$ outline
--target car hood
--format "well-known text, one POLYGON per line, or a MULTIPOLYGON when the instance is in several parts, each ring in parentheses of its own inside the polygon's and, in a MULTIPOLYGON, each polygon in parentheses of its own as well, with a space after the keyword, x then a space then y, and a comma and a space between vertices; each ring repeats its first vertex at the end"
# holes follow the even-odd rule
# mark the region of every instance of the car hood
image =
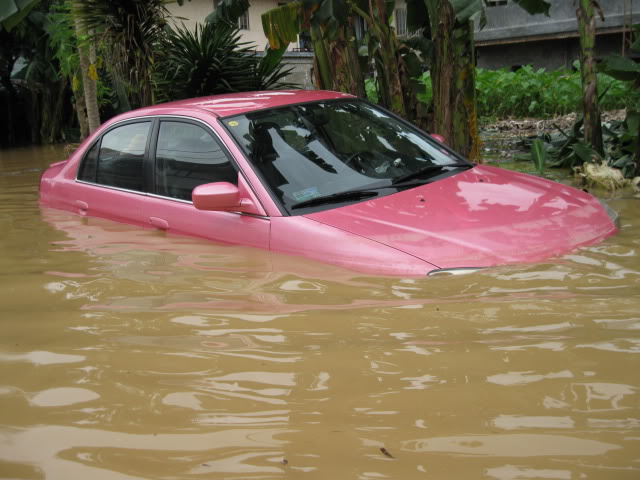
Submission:
POLYGON ((533 262, 568 252, 582 245, 592 244, 614 233, 617 228, 597 199, 589 194, 561 184, 533 176, 488 166, 477 166, 471 169, 431 183, 383 197, 343 207, 305 215, 308 218, 376 241, 400 250, 443 268, 490 266, 509 263, 533 262))

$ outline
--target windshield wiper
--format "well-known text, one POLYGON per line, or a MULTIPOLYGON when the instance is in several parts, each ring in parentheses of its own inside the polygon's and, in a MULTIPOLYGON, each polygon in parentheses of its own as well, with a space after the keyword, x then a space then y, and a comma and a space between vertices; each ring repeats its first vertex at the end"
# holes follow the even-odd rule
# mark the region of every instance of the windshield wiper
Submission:
POLYGON ((474 166, 472 164, 462 163, 455 163, 451 164, 447 164, 443 165, 434 164, 423 167, 418 170, 402 176, 396 178, 392 180, 392 185, 397 185, 416 178, 439 172, 445 168, 471 168, 474 166))
POLYGON ((355 200, 377 196, 378 192, 373 189, 364 189, 360 190, 350 190, 329 195, 317 197, 294 204, 290 209, 295 209, 304 207, 324 204, 350 200, 355 200))

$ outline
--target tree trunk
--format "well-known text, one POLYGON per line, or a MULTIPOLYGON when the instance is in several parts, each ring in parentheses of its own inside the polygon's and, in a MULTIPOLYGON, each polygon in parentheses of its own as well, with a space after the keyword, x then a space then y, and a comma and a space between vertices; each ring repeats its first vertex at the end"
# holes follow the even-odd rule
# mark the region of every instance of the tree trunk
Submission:
POLYGON ((637 132, 636 139, 635 160, 634 158, 635 166, 635 171, 634 175, 640 175, 640 123, 637 132))
POLYGON ((44 143, 50 144, 60 140, 64 137, 63 126, 62 111, 64 95, 66 87, 66 77, 63 77, 60 81, 49 84, 43 88, 42 101, 42 112, 41 137, 44 143))
MULTIPOLYGON (((0 59, 0 84, 4 87, 6 92, 7 108, 4 126, 7 142, 5 146, 0 138, 0 146, 4 146, 12 147, 16 145, 15 128, 13 116, 15 106, 17 103, 17 93, 11 79, 11 74, 15 65, 15 61, 12 50, 8 48, 0 51, 1 56, 0 59)), ((9 42, 8 38, 0 37, 0 41, 4 41, 9 42)), ((0 34, 4 33, 4 36, 8 37, 8 33, 0 30, 0 34)))
POLYGON ((389 25, 385 0, 369 0, 370 8, 370 32, 378 43, 378 54, 380 58, 375 64, 379 83, 379 100, 384 106, 403 118, 408 118, 404 98, 397 57, 397 38, 389 25))
POLYGON ((596 33, 596 21, 594 4, 593 0, 579 0, 579 5, 576 13, 579 27, 581 51, 580 56, 583 98, 584 132, 585 139, 599 154, 604 155, 600 113, 598 101, 596 64, 594 56, 596 33))
POLYGON ((97 80, 89 72, 91 66, 95 68, 95 64, 90 63, 89 53, 87 47, 82 45, 82 41, 79 39, 82 28, 79 20, 76 16, 75 22, 76 34, 78 37, 78 51, 85 103, 89 128, 89 133, 93 133, 100 125, 99 109, 97 103, 97 80))
POLYGON ((351 16, 345 25, 340 26, 336 34, 336 39, 330 43, 329 47, 331 66, 333 70, 332 81, 332 89, 338 91, 352 94, 362 98, 366 96, 364 85, 364 81, 360 67, 356 43, 355 42, 355 32, 351 16))
POLYGON ((316 87, 322 89, 338 91, 355 95, 359 97, 365 97, 364 81, 360 67, 354 30, 349 20, 347 24, 339 27, 332 40, 327 39, 324 32, 318 27, 312 27, 311 34, 314 47, 314 76, 316 87))
POLYGON ((455 83, 456 89, 455 108, 453 118, 453 144, 455 149, 471 160, 481 162, 480 149, 477 125, 477 109, 475 81, 475 67, 474 26, 472 21, 468 21, 466 25, 457 28, 454 35, 455 69, 455 83))
POLYGON ((314 75, 316 88, 320 89, 331 90, 333 72, 329 61, 329 57, 325 43, 323 39, 323 34, 319 27, 311 27, 311 35, 314 51, 314 75))
POLYGON ((433 132, 443 136, 449 146, 462 155, 476 161, 480 161, 475 91, 475 52, 473 40, 473 22, 462 25, 456 23, 454 12, 448 0, 434 0, 427 4, 432 22, 432 39, 434 43, 434 53, 431 72, 433 95, 434 123, 433 132))
MULTIPOLYGON (((17 102, 15 100, 17 95, 10 79, 10 75, 2 75, 0 78, 0 83, 5 87, 7 103, 7 107, 5 119, 7 123, 4 123, 6 129, 5 133, 7 141, 4 146, 0 136, 0 146, 14 147, 17 144, 15 136, 15 127, 13 118, 14 106, 17 102)), ((13 68, 13 63, 10 67, 13 68)))
POLYGON ((85 106, 84 97, 79 88, 78 91, 74 91, 74 107, 76 111, 77 116, 80 129, 81 141, 87 138, 89 134, 89 126, 87 116, 85 110, 85 106))

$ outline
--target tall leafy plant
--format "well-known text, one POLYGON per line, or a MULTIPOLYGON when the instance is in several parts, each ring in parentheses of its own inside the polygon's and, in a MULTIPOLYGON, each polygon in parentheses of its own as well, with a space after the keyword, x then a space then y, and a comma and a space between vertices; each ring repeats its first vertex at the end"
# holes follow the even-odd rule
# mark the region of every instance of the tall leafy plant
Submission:
MULTIPOLYGON (((473 37, 474 29, 474 22, 478 22, 481 28, 484 24, 484 4, 482 0, 407 0, 408 29, 420 32, 433 43, 432 54, 430 60, 431 77, 433 88, 433 131, 441 134, 454 149, 473 159, 479 159, 479 144, 477 130, 477 117, 475 91, 475 50, 473 37)), ((514 0, 514 3, 531 14, 548 14, 551 4, 546 0, 514 0)))
POLYGON ((262 15, 263 30, 270 44, 270 50, 280 51, 286 49, 290 43, 295 42, 302 31, 309 31, 314 51, 314 67, 315 83, 317 88, 347 92, 359 96, 364 96, 364 81, 358 55, 358 48, 356 43, 352 9, 354 5, 345 0, 299 0, 270 10, 262 15))
MULTIPOLYGON (((80 136, 84 139, 89 135, 90 129, 86 109, 85 97, 80 69, 80 58, 78 50, 78 41, 75 29, 75 22, 71 10, 71 1, 67 1, 52 5, 51 9, 47 16, 49 21, 46 28, 51 46, 54 52, 54 57, 58 60, 59 68, 59 73, 63 78, 67 78, 71 84, 73 95, 73 100, 80 129, 80 136)), ((97 98, 94 109, 97 113, 97 98)), ((94 125, 94 130, 100 124, 98 119, 98 125, 94 125)))
POLYGON ((580 36, 580 59, 582 79, 583 98, 584 131, 585 139, 600 155, 604 153, 600 112, 598 99, 597 72, 595 57, 596 27, 596 11, 604 22, 604 14, 597 1, 593 0, 578 0, 578 7, 576 11, 580 36))
POLYGON ((283 80, 291 72, 279 62, 267 57, 261 58, 257 56, 252 44, 241 41, 241 36, 237 28, 226 22, 197 24, 193 31, 183 27, 169 28, 160 44, 155 80, 158 96, 163 100, 171 100, 215 94, 248 91, 277 89, 294 87, 283 80))
MULTIPOLYGON (((626 156, 628 162, 633 164, 633 174, 640 174, 640 101, 637 101, 627 107, 627 118, 625 122, 626 129, 623 133, 622 138, 627 138, 627 150, 629 155, 626 156)), ((630 58, 612 55, 605 58, 599 66, 599 70, 619 80, 629 82, 636 91, 640 91, 640 65, 635 62, 630 58)), ((634 25, 635 40, 630 49, 633 52, 640 53, 640 25, 634 25)), ((627 167, 627 173, 631 171, 631 167, 627 167)), ((620 144, 624 144, 623 140, 620 144)))
POLYGON ((161 39, 169 15, 165 0, 83 0, 75 2, 74 13, 79 19, 81 31, 103 46, 104 56, 108 67, 117 82, 125 82, 128 102, 133 108, 155 103, 152 79, 158 43, 161 39))

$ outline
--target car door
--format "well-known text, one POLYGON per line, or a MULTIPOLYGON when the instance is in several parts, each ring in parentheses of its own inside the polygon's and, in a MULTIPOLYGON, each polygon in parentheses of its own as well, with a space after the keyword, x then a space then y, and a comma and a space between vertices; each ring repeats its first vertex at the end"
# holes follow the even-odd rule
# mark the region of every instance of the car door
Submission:
POLYGON ((104 133, 87 151, 80 165, 73 189, 68 196, 72 203, 71 208, 81 214, 105 218, 124 223, 143 225, 144 221, 140 214, 140 201, 146 193, 144 170, 144 164, 151 133, 152 121, 146 120, 118 124, 104 133))
POLYGON ((148 225, 170 233, 201 237, 228 244, 245 245, 268 249, 270 222, 267 216, 232 212, 202 211, 195 208, 191 200, 191 193, 196 186, 216 182, 228 182, 238 186, 259 206, 258 201, 239 171, 238 167, 216 134, 203 122, 181 118, 161 118, 155 127, 150 152, 148 175, 149 193, 142 201, 142 211, 148 225))

